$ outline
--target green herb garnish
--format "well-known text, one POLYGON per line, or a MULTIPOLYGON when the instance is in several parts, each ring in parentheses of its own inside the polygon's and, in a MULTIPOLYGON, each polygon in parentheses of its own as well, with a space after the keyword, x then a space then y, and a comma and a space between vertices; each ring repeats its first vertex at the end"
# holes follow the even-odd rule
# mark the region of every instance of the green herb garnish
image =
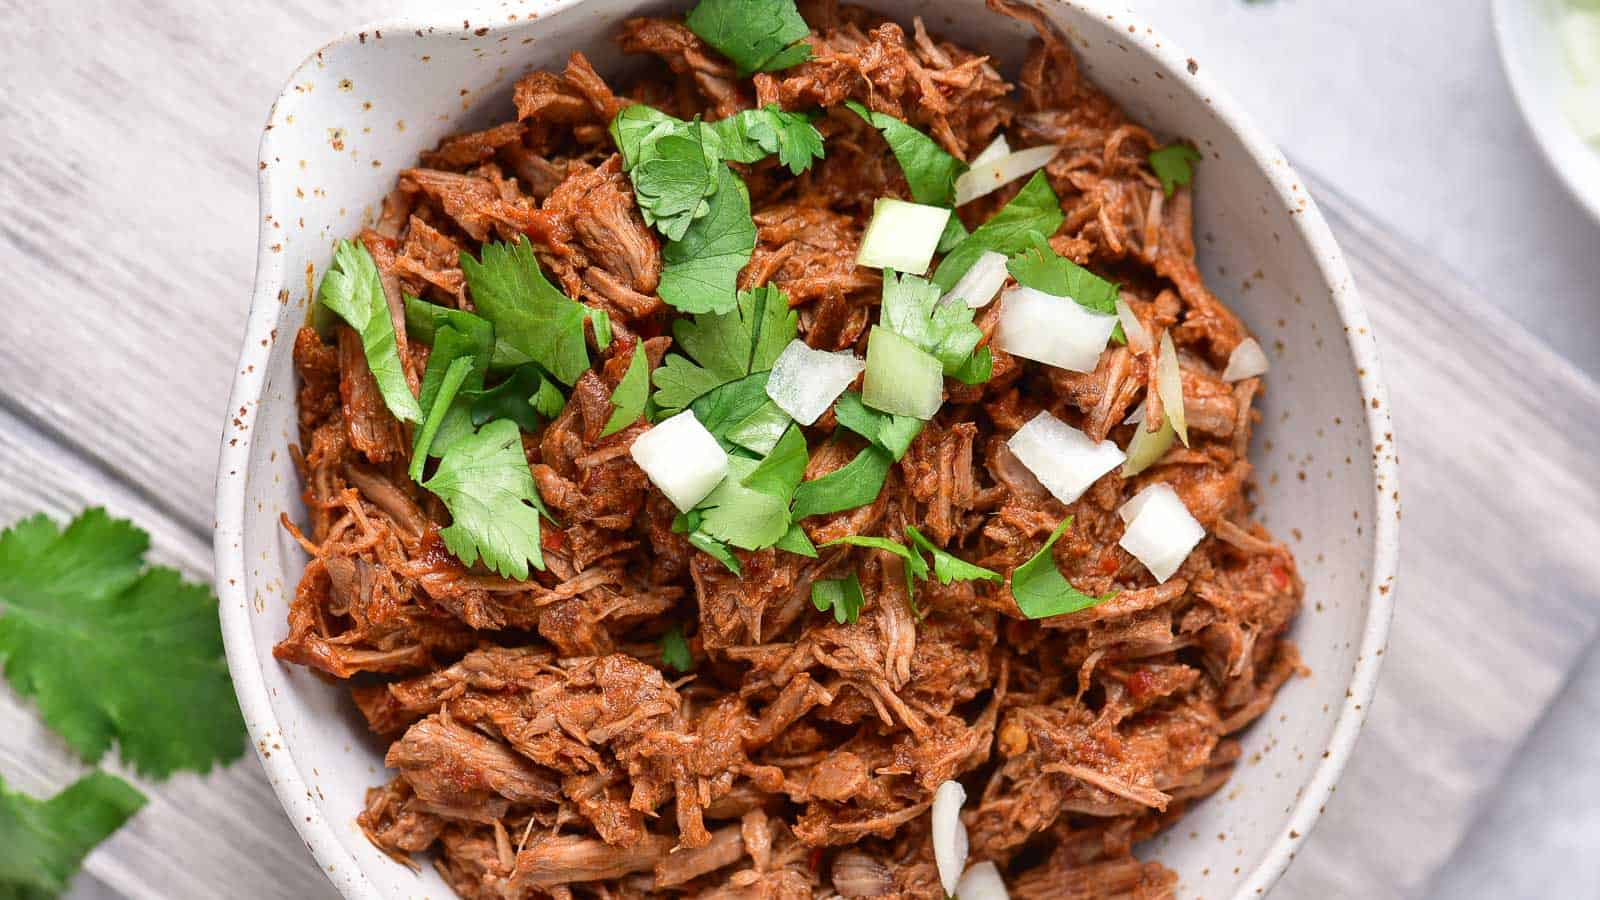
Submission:
MULTIPOLYGON (((122 779, 102 772, 89 773, 45 802, 7 790, 0 781, 0 864, 0 896, 17 900, 37 900, 64 895, 87 853, 116 830, 146 803, 145 796, 122 779)), ((173 727, 182 728, 181 720, 173 727)))
POLYGON ((1011 579, 1011 592, 1021 612, 1030 619, 1039 619, 1074 612, 1094 606, 1115 596, 1115 591, 1097 598, 1084 593, 1073 587, 1059 571, 1051 553, 1052 548, 1073 522, 1069 515, 1052 533, 1040 550, 1013 571, 1011 579))
POLYGON ((565 296, 544 276, 526 236, 521 236, 516 244, 490 243, 483 245, 481 263, 463 250, 459 261, 478 314, 493 323, 496 337, 555 377, 560 383, 571 386, 590 365, 583 323, 588 314, 586 306, 565 296))
POLYGON ((321 304, 340 316, 361 338, 365 358, 387 407, 398 420, 419 423, 424 416, 416 398, 411 392, 398 351, 396 333, 375 262, 365 247, 355 242, 343 240, 337 245, 333 266, 324 274, 318 293, 321 304))
POLYGON ((976 311, 962 302, 940 303, 942 292, 939 287, 920 277, 904 274, 898 276, 891 270, 884 270, 880 324, 910 341, 920 349, 938 359, 947 375, 960 371, 970 358, 982 337, 982 332, 973 320, 976 311))
POLYGON ((688 356, 670 354, 652 375, 657 390, 654 398, 663 415, 675 414, 711 390, 751 374, 770 370, 778 355, 797 334, 798 315, 788 308, 787 296, 773 285, 738 293, 736 308, 724 313, 696 315, 693 319, 679 319, 673 326, 676 343, 688 356))
POLYGON ((795 520, 857 508, 875 501, 893 463, 893 457, 889 452, 874 445, 868 445, 848 464, 819 478, 802 482, 796 490, 792 516, 795 520))
POLYGON ((599 436, 605 437, 620 431, 638 420, 644 413, 649 387, 649 363, 642 340, 634 344, 628 368, 612 393, 611 400, 613 412, 599 436))
POLYGON ((517 423, 520 429, 531 433, 537 429, 543 421, 555 418, 564 408, 565 398, 553 381, 537 364, 529 363, 514 370, 497 386, 480 392, 471 398, 470 420, 473 427, 480 427, 498 419, 508 419, 517 423))
MULTIPOLYGON (((206 586, 184 581, 175 569, 144 566, 150 536, 134 525, 96 508, 82 513, 63 530, 44 514, 22 520, 0 534, 0 658, 5 659, 5 675, 19 695, 33 698, 44 721, 85 761, 96 762, 116 741, 122 760, 147 776, 164 777, 179 769, 199 771, 239 758, 243 750, 244 725, 233 694, 217 623, 217 600, 206 586)), ((1 859, 14 851, 0 838, 1 859)))
POLYGON ((433 476, 422 485, 441 499, 452 514, 453 523, 439 531, 448 550, 467 566, 481 558, 485 566, 510 579, 526 580, 530 566, 543 571, 539 514, 547 515, 523 451, 520 429, 511 419, 498 419, 456 442, 442 457, 433 476))
POLYGON ((758 461, 737 455, 729 456, 729 474, 696 509, 701 515, 698 530, 723 543, 746 550, 755 550, 776 545, 789 533, 791 522, 789 507, 806 468, 807 454, 804 437, 798 427, 790 427, 765 459, 758 461))
MULTIPOLYGON (((1027 247, 1007 263, 1008 273, 1022 285, 1054 296, 1070 298, 1085 308, 1108 315, 1117 315, 1116 302, 1119 296, 1118 286, 1070 260, 1057 254, 1042 235, 1034 233, 1027 236, 1027 247)), ((1113 330, 1112 339, 1119 343, 1126 342, 1120 323, 1113 330)))
POLYGON ((825 612, 831 611, 837 623, 844 624, 856 622, 865 603, 865 598, 857 573, 853 572, 843 579, 821 580, 812 583, 811 600, 817 610, 825 612))
POLYGON ((952 249, 941 261, 932 280, 942 292, 948 292, 985 251, 994 251, 1009 255, 1022 251, 1030 245, 1029 235, 1035 233, 1047 237, 1054 234, 1065 221, 1058 198, 1043 172, 1036 172, 1016 195, 987 222, 980 226, 952 249))
MULTIPOLYGON (((955 179, 967 170, 968 165, 947 152, 925 133, 902 121, 886 114, 871 111, 860 103, 848 101, 846 106, 882 133, 901 168, 915 201, 923 204, 949 207, 955 203, 955 179)), ((959 221, 953 215, 950 220, 960 227, 959 221)))
POLYGON ((933 559, 933 573, 942 585, 948 585, 956 580, 984 580, 1003 583, 1004 578, 998 573, 988 569, 962 560, 934 544, 913 526, 906 526, 906 533, 913 546, 931 555, 933 559))
POLYGON ((867 407, 862 401, 861 393, 854 391, 845 391, 835 403, 834 412, 838 424, 865 438, 878 447, 886 451, 897 461, 902 458, 915 438, 921 431, 925 423, 915 417, 889 414, 867 407))
POLYGON ((433 335, 432 349, 420 387, 419 404, 425 412, 425 419, 414 435, 410 478, 419 479, 427 457, 441 455, 456 439, 472 430, 470 419, 471 398, 482 391, 494 342, 493 326, 485 320, 463 313, 463 319, 439 327, 433 335))
POLYGON ((688 642, 683 633, 682 626, 675 623, 660 637, 660 648, 663 664, 680 673, 693 671, 695 664, 688 642))
POLYGON ((750 261, 756 241, 756 229, 751 215, 748 191, 743 182, 725 165, 718 165, 714 190, 707 214, 691 223, 680 240, 670 241, 662 249, 663 266, 657 291, 664 302, 685 313, 725 313, 735 305, 738 275, 750 261))
POLYGON ((796 177, 808 169, 814 160, 823 158, 825 154, 823 138, 808 114, 785 111, 774 103, 758 109, 744 110, 732 116, 711 123, 707 126, 717 137, 721 157, 729 162, 754 163, 774 154, 796 177))
POLYGON ((768 397, 765 390, 769 372, 762 371, 714 388, 693 401, 689 407, 704 427, 713 434, 726 451, 740 447, 761 455, 769 453, 791 423, 791 418, 768 397))
POLYGON ((798 65, 810 58, 810 45, 803 40, 809 35, 809 27, 801 16, 793 0, 701 0, 686 18, 686 24, 695 34, 734 63, 740 77, 759 71, 775 71, 798 65))
POLYGON ((1174 193, 1177 186, 1190 184, 1193 177, 1192 163, 1200 161, 1203 157, 1194 147, 1183 143, 1175 143, 1152 151, 1148 157, 1152 169, 1160 181, 1165 195, 1170 196, 1174 193))

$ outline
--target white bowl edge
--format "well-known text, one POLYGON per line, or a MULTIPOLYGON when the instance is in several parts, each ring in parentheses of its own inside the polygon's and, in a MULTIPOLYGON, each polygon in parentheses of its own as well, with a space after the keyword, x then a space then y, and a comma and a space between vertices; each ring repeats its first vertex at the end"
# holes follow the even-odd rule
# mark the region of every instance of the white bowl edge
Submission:
MULTIPOLYGON (((1262 895, 1283 875, 1299 844, 1306 840, 1348 759, 1373 696, 1392 614, 1398 553, 1398 482, 1388 398, 1382 379, 1377 344, 1344 260, 1317 208, 1281 155, 1206 73, 1192 70, 1187 77, 1207 98, 1218 118, 1236 135, 1273 186, 1286 209, 1300 208, 1295 227, 1316 256, 1326 287, 1345 329, 1348 348, 1358 368, 1370 445, 1390 445, 1391 453, 1373 455, 1376 517, 1371 531, 1372 571, 1359 654, 1327 748, 1276 839, 1234 895, 1240 899, 1262 895)), ((242 545, 246 508, 246 472, 254 431, 250 426, 268 374, 265 363, 274 339, 282 301, 278 292, 289 284, 282 255, 273 251, 272 180, 276 167, 263 166, 258 173, 262 217, 255 288, 219 458, 215 541, 216 581, 228 662, 254 747, 286 812, 325 874, 347 898, 379 900, 380 894, 335 833, 288 752, 273 752, 280 726, 267 693, 261 667, 273 663, 268 648, 258 647, 252 633, 242 545)), ((1103 0, 1055 0, 1089 13, 1129 23, 1128 38, 1172 73, 1182 72, 1190 60, 1181 50, 1149 29, 1137 16, 1103 0)), ((379 30, 399 32, 431 27, 441 33, 466 33, 458 10, 448 22, 389 21, 351 30, 322 48, 334 47, 379 30)), ((531 3, 538 14, 581 4, 583 0, 531 3)), ((288 80, 284 93, 318 60, 322 50, 312 53, 288 80)), ((272 158, 273 134, 269 129, 261 140, 261 161, 272 158)))

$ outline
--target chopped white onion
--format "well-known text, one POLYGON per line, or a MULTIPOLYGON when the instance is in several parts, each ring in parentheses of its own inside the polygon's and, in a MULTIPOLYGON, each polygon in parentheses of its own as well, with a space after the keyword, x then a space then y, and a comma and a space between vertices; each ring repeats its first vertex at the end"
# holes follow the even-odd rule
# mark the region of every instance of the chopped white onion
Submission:
POLYGON ((811 348, 804 341, 796 339, 789 344, 775 361, 765 389, 767 395, 777 406, 802 425, 811 425, 822 415, 865 368, 865 363, 849 351, 830 352, 811 348))
POLYGON ((969 166, 977 166, 1010 154, 1011 150, 1005 134, 1003 132, 996 135, 989 145, 969 162, 969 166))
POLYGON ((1127 448, 1127 458, 1121 471, 1122 477, 1127 478, 1137 475, 1163 456, 1171 446, 1175 439, 1175 435, 1170 418, 1164 420, 1161 427, 1156 432, 1150 432, 1146 429, 1144 415, 1145 405, 1141 404, 1139 408, 1138 424, 1127 448))
POLYGON ((1017 286, 1003 293, 995 344, 1011 354, 1077 372, 1093 372, 1119 318, 1089 310, 1070 298, 1056 296, 1024 286, 1017 286))
POLYGON ((1054 145, 1046 145, 1026 149, 975 164, 955 180, 955 205, 960 206, 986 195, 1011 182, 1026 176, 1043 167, 1053 159, 1060 148, 1054 145))
POLYGON ((699 422, 692 411, 686 410, 655 425, 636 439, 630 447, 630 454, 652 483, 666 495, 680 511, 688 511, 706 497, 726 476, 729 468, 727 455, 710 432, 699 422))
POLYGON ((1269 366, 1268 359, 1257 341, 1253 338, 1246 338, 1237 345, 1231 353, 1222 377, 1224 381, 1233 382, 1265 373, 1269 366))
POLYGON ((1163 406, 1165 419, 1171 422, 1176 434, 1185 446, 1189 446, 1182 392, 1181 374, 1177 353, 1169 332, 1163 332, 1160 342, 1160 350, 1157 362, 1157 387, 1163 406))
POLYGON ((1117 315, 1121 323, 1130 349, 1139 354, 1148 353, 1153 347, 1153 343, 1148 330, 1133 312, 1127 302, 1119 297, 1116 302, 1117 315))
POLYGON ((1164 583, 1173 575, 1205 534, 1204 529, 1189 511, 1172 487, 1164 482, 1147 486, 1117 511, 1127 527, 1118 544, 1142 562, 1158 581, 1164 583))
POLYGON ((984 251, 955 285, 941 298, 941 302, 953 302, 958 298, 970 308, 980 308, 987 305, 999 291, 1008 276, 1006 255, 993 251, 984 251))
POLYGON ((954 893, 961 900, 1009 900, 1008 892, 997 866, 991 861, 983 861, 974 864, 963 874, 954 893))
POLYGON ((944 368, 939 360, 899 334, 885 327, 874 325, 869 334, 866 368, 862 394, 863 404, 883 412, 928 420, 938 411, 943 401, 944 368))
POLYGON ((956 893, 958 882, 964 869, 968 852, 968 834, 959 816, 966 797, 965 789, 959 782, 948 780, 939 785, 935 793, 931 814, 932 820, 931 835, 936 864, 944 890, 947 895, 956 893))
POLYGON ((920 275, 927 270, 952 211, 946 208, 908 202, 892 198, 879 198, 875 203, 873 215, 863 236, 856 262, 861 266, 892 269, 896 271, 920 275))
POLYGON ((1100 477, 1123 462, 1126 457, 1112 440, 1096 442, 1083 432, 1064 423, 1046 411, 1042 411, 1012 435, 1008 442, 1009 449, 1052 495, 1065 504, 1073 503, 1100 477))

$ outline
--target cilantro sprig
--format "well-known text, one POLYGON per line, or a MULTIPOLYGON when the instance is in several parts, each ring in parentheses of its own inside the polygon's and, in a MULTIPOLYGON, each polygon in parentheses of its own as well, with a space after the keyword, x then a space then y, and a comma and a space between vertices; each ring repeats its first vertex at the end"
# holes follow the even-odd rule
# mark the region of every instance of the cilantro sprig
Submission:
POLYGON ((63 529, 44 514, 26 518, 0 534, 0 653, 6 677, 19 695, 33 698, 44 721, 86 762, 97 762, 115 741, 123 760, 145 776, 164 777, 178 770, 205 771, 242 755, 244 728, 225 663, 214 595, 205 586, 185 581, 174 568, 145 567, 148 533, 97 508, 84 512, 63 529))
POLYGON ((479 314, 493 324, 497 338, 529 360, 536 363, 562 383, 570 386, 590 366, 583 324, 589 314, 585 305, 569 298, 547 280, 525 235, 515 244, 493 242, 484 244, 479 261, 463 250, 459 259, 470 296, 479 314))
POLYGON ((890 115, 872 111, 856 101, 847 101, 845 106, 880 131, 900 166, 915 201, 922 204, 950 207, 954 204, 956 179, 967 170, 968 165, 946 151, 924 132, 890 115))
POLYGON ((631 352, 630 362, 623 376, 613 391, 611 398, 613 411, 599 436, 605 437, 620 431, 639 419, 644 414, 649 388, 649 368, 648 357, 642 342, 636 342, 631 352))
POLYGON ((985 251, 995 251, 1009 256, 1022 251, 1030 245, 1030 235, 1052 236, 1065 221, 1058 198, 1043 172, 1037 172, 1010 201, 987 222, 975 229, 942 259, 932 279, 942 292, 948 292, 985 251))
POLYGON ((438 533, 451 553, 468 566, 481 558, 485 566, 506 577, 522 581, 528 577, 530 565, 539 571, 545 569, 540 542, 540 514, 547 515, 522 449, 521 434, 515 421, 500 418, 456 442, 442 457, 434 474, 422 486, 442 499, 454 521, 438 533))
POLYGON ((1154 150, 1148 155, 1148 160, 1161 185, 1166 196, 1171 196, 1175 191, 1177 186, 1190 184, 1193 177, 1192 163, 1200 161, 1203 157, 1194 147, 1185 143, 1175 143, 1154 150))
POLYGON ((836 622, 840 624, 854 623, 858 620, 860 612, 865 603, 865 597, 857 573, 851 572, 846 578, 814 581, 812 585, 811 596, 812 603, 817 610, 832 613, 836 622))
POLYGON ((10 790, 0 781, 0 872, 0 896, 28 900, 63 895, 90 850, 121 827, 147 801, 140 792, 116 776, 97 771, 89 773, 44 802, 10 790))
MULTIPOLYGON (((1056 296, 1070 298, 1085 308, 1107 315, 1116 315, 1116 302, 1119 296, 1118 286, 1055 252, 1042 234, 1027 234, 1027 246, 1008 261, 1007 272, 1022 285, 1056 296)), ((1119 322, 1113 332, 1113 339, 1122 344, 1126 340, 1119 322)))
POLYGON ((775 71, 798 65, 811 57, 810 46, 803 41, 809 34, 809 27, 801 16, 793 0, 701 0, 686 18, 686 24, 699 37, 734 63, 740 78, 759 71, 775 71))
POLYGON ((959 372, 973 354, 983 335, 981 330, 974 322, 975 310, 961 302, 941 303, 942 290, 921 277, 885 270, 879 324, 901 335, 941 362, 947 375, 959 372))
MULTIPOLYGON (((675 341, 686 355, 670 354, 654 372, 655 402, 663 415, 675 414, 710 392, 751 375, 769 371, 780 353, 798 334, 798 314, 789 309, 786 295, 774 285, 738 293, 734 309, 724 313, 705 313, 673 323, 675 341)), ((718 429, 705 426, 716 435, 718 429)), ((763 398, 765 382, 761 380, 763 398)))
POLYGON ((1022 613, 1030 619, 1039 619, 1074 612, 1095 606, 1115 596, 1115 592, 1096 597, 1077 590, 1059 571, 1050 551, 1072 524, 1072 517, 1068 516, 1054 530, 1040 550, 1013 571, 1011 578, 1011 593, 1022 613))
POLYGON ((680 624, 674 623, 660 638, 659 645, 663 664, 680 673, 686 673, 695 669, 695 662, 690 647, 680 624))
POLYGON ((420 423, 423 414, 416 398, 411 392, 398 351, 397 337, 375 261, 364 245, 343 239, 337 245, 333 265, 324 275, 318 293, 320 303, 341 317, 360 337, 365 357, 387 407, 398 420, 420 423))

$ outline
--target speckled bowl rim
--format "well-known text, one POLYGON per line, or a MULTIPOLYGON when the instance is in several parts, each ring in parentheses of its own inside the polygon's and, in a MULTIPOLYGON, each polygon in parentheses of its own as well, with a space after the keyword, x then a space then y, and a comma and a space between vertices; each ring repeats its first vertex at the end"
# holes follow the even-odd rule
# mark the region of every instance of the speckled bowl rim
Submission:
MULTIPOLYGON (((227 658, 241 710, 264 770, 288 816, 323 872, 344 896, 353 900, 382 900, 381 895, 344 846, 314 800, 290 754, 263 752, 280 729, 262 675, 262 665, 271 663, 270 648, 257 646, 252 633, 242 545, 246 506, 247 468, 255 430, 249 427, 266 383, 272 340, 281 309, 278 292, 290 285, 282 255, 273 252, 273 183, 274 131, 278 102, 314 67, 323 51, 375 32, 428 29, 445 36, 470 34, 474 26, 454 14, 439 13, 434 19, 410 18, 374 23, 349 31, 307 57, 290 78, 271 111, 260 145, 258 181, 262 210, 255 286, 241 355, 228 406, 230 422, 221 445, 216 491, 215 578, 227 658)), ((1315 258, 1341 321, 1358 375, 1370 446, 1392 441, 1393 425, 1376 340, 1344 259, 1316 204, 1299 189, 1300 182, 1281 153, 1227 94, 1181 49, 1148 26, 1142 18, 1107 0, 1051 0, 1092 15, 1128 24, 1125 38, 1173 77, 1188 78, 1220 122, 1237 136, 1252 161, 1271 183, 1285 209, 1304 209, 1289 217, 1315 258)), ((1398 462, 1393 454, 1372 454, 1376 517, 1372 534, 1372 569, 1366 617, 1356 663, 1325 754, 1265 855, 1235 894, 1235 900, 1262 896, 1277 882, 1315 825, 1348 760, 1374 695, 1392 615, 1399 546, 1398 462)), ((545 0, 528 4, 531 12, 541 14, 581 4, 586 0, 545 0)), ((492 31, 505 26, 503 16, 488 26, 492 31)))

